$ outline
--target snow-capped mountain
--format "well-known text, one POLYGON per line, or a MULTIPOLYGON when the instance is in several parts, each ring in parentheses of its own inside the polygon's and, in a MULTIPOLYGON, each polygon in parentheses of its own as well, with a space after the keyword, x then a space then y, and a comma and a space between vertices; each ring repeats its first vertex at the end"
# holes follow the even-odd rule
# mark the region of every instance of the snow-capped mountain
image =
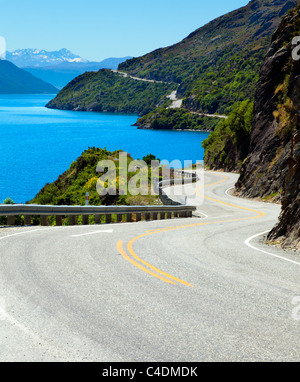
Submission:
POLYGON ((66 49, 62 49, 58 51, 53 51, 51 52, 43 50, 35 49, 20 49, 13 52, 7 52, 6 57, 7 60, 10 61, 20 68, 31 67, 42 67, 64 63, 87 63, 88 61, 73 53, 66 49))

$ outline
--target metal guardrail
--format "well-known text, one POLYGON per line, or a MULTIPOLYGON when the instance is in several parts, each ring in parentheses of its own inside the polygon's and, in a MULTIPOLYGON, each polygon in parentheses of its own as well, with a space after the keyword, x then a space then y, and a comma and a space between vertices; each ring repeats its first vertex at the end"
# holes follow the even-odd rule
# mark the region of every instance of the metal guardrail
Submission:
POLYGON ((126 222, 146 220, 158 220, 175 218, 185 218, 192 217, 193 211, 195 211, 197 207, 184 205, 176 206, 168 206, 164 205, 154 206, 64 206, 13 204, 15 205, 0 205, 0 216, 7 216, 7 225, 11 226, 15 225, 15 216, 24 216, 24 225, 30 225, 33 216, 39 216, 41 220, 41 225, 46 226, 48 225, 48 216, 56 216, 56 225, 62 225, 62 218, 65 216, 70 216, 70 225, 76 225, 76 216, 82 216, 82 224, 88 224, 89 219, 87 218, 91 215, 95 215, 95 224, 100 224, 102 220, 101 217, 105 215, 105 223, 112 223, 112 215, 116 215, 117 222, 123 221, 123 217, 126 222))
POLYGON ((174 185, 182 185, 196 182, 200 180, 200 179, 196 173, 187 172, 183 171, 178 171, 178 169, 175 173, 175 175, 180 175, 180 177, 178 178, 171 179, 165 180, 158 182, 158 186, 157 187, 161 201, 166 205, 181 205, 184 203, 182 203, 177 200, 172 199, 164 190, 164 188, 174 185))
MULTIPOLYGON (((89 216, 94 215, 95 224, 99 224, 104 221, 106 223, 112 223, 112 216, 116 216, 116 221, 121 222, 125 220, 127 222, 146 220, 159 220, 175 218, 185 218, 192 217, 196 207, 192 206, 183 205, 178 202, 174 201, 167 196, 163 190, 164 187, 181 183, 181 179, 164 180, 158 183, 159 193, 161 199, 165 205, 151 206, 73 206, 40 205, 30 204, 14 204, 0 205, 0 216, 7 216, 7 225, 14 226, 16 222, 16 216, 24 216, 24 225, 31 225, 33 216, 39 216, 42 226, 48 226, 48 217, 55 216, 56 220, 56 225, 61 226, 63 223, 63 217, 70 216, 70 225, 76 225, 76 216, 82 216, 82 224, 89 224, 89 216)), ((198 179, 197 175, 193 173, 188 173, 181 172, 184 178, 184 183, 194 182, 198 179)))

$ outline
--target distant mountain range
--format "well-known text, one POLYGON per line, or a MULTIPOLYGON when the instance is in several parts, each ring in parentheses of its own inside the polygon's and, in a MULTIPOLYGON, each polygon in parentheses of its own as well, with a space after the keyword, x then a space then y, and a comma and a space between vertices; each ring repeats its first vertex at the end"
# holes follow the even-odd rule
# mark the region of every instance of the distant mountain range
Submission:
POLYGON ((88 61, 73 53, 66 49, 62 49, 58 51, 50 51, 35 49, 20 49, 13 52, 6 52, 6 59, 12 62, 17 66, 22 68, 29 67, 41 67, 63 63, 67 62, 68 63, 84 63, 88 62, 88 61))
POLYGON ((108 58, 99 62, 91 62, 65 49, 49 52, 49 51, 34 49, 20 49, 13 52, 7 52, 6 58, 17 66, 26 70, 36 77, 55 86, 56 88, 61 89, 77 76, 89 71, 97 71, 104 68, 107 69, 116 69, 120 63, 132 58, 131 56, 120 58, 108 58))
POLYGON ((122 58, 109 58, 100 62, 88 62, 84 63, 78 62, 65 62, 58 64, 50 66, 40 67, 29 67, 23 68, 30 73, 39 78, 45 81, 50 83, 59 89, 61 89, 78 76, 87 72, 95 72, 101 69, 117 69, 118 65, 131 57, 126 57, 122 58))
POLYGON ((0 60, 0 94, 56 94, 59 90, 52 85, 47 83, 40 79, 35 77, 26 71, 16 66, 12 63, 6 60, 0 60))

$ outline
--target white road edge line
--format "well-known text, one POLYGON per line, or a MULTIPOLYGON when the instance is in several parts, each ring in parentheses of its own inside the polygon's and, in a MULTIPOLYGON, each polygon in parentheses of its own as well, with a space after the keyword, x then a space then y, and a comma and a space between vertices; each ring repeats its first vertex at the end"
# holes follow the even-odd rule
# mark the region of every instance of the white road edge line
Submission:
POLYGON ((255 250, 269 255, 294 264, 299 265, 300 265, 300 263, 284 257, 272 253, 255 247, 249 242, 253 240, 253 239, 257 237, 265 234, 270 232, 269 230, 252 236, 245 240, 244 243, 245 244, 249 247, 255 250))
MULTIPOLYGON (((79 226, 73 226, 55 227, 49 227, 45 228, 35 229, 30 230, 16 233, 3 236, 0 237, 0 240, 2 240, 10 238, 16 236, 29 234, 31 233, 54 229, 60 228, 58 229, 65 228, 63 229, 70 228, 78 228, 87 227, 85 226, 81 226, 77 225, 79 226)), ((104 232, 108 232, 110 233, 114 231, 112 230, 104 230, 100 231, 93 231, 92 233, 104 232)), ((92 234, 91 233, 85 233, 87 234, 75 235, 73 236, 79 236, 88 234, 92 234)))
POLYGON ((78 237, 90 235, 100 233, 113 233, 113 232, 112 228, 111 230, 101 230, 89 232, 81 234, 72 235, 69 237, 78 237))
MULTIPOLYGON (((64 354, 59 350, 57 349, 50 344, 43 340, 31 330, 27 328, 27 327, 17 320, 12 316, 4 309, 0 306, 0 315, 1 319, 0 321, 5 321, 19 329, 22 332, 26 335, 30 337, 34 341, 40 345, 47 347, 47 351, 52 351, 54 355, 55 354, 64 354)), ((48 230, 54 227, 48 227, 46 228, 34 229, 32 230, 20 232, 0 237, 0 241, 1 240, 12 237, 31 233, 35 232, 48 230)), ((77 362, 81 360, 75 359, 73 360, 77 362)), ((105 232, 110 232, 114 230, 108 230, 105 232)), ((75 227, 71 226, 68 227, 74 228, 75 227)), ((65 355, 62 356, 66 357, 65 355)), ((79 227, 81 226, 76 226, 79 227)))
MULTIPOLYGON (((45 350, 45 352, 51 353, 51 355, 55 355, 55 357, 59 356, 68 359, 69 355, 66 355, 65 352, 55 347, 46 341, 44 340, 23 324, 17 320, 9 314, 8 314, 6 310, 0 307, 0 316, 4 318, 0 321, 6 322, 20 330, 23 333, 29 337, 34 342, 39 346, 43 346, 45 350)), ((76 358, 73 362, 80 362, 81 360, 76 358)))
POLYGON ((226 195, 231 197, 233 196, 229 194, 229 190, 233 189, 236 187, 232 187, 228 188, 225 192, 226 195))
POLYGON ((209 216, 203 212, 198 210, 196 212, 204 216, 204 218, 208 218, 209 216))
POLYGON ((0 237, 0 240, 5 240, 3 239, 9 238, 15 236, 22 235, 34 232, 43 231, 49 229, 50 227, 46 228, 36 229, 33 230, 20 232, 8 235, 7 235, 0 237))

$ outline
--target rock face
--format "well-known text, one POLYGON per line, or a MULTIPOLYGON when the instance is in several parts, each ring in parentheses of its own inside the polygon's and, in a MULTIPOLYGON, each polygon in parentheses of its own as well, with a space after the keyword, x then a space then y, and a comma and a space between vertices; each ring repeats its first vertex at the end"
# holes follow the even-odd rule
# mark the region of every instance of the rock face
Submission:
MULTIPOLYGON (((297 128, 291 142, 290 155, 288 159, 285 163, 286 169, 282 198, 282 211, 279 222, 269 235, 269 240, 280 239, 284 245, 294 247, 300 249, 300 129, 299 124, 300 96, 300 76, 298 75, 295 79, 291 81, 291 86, 290 90, 295 109, 298 110, 298 114, 295 114, 295 118, 297 122, 297 128)), ((300 69, 299 64, 297 69, 300 69)))
POLYGON ((273 36, 271 45, 260 71, 260 78, 256 89, 254 109, 254 122, 251 134, 249 154, 240 171, 240 177, 236 185, 236 190, 240 195, 250 197, 274 197, 282 201, 282 211, 279 222, 269 235, 269 240, 278 240, 287 246, 300 247, 300 194, 299 190, 300 184, 300 121, 299 117, 300 103, 300 60, 292 59, 292 52, 295 47, 292 43, 293 38, 300 34, 300 4, 294 10, 289 12, 283 19, 273 36))

